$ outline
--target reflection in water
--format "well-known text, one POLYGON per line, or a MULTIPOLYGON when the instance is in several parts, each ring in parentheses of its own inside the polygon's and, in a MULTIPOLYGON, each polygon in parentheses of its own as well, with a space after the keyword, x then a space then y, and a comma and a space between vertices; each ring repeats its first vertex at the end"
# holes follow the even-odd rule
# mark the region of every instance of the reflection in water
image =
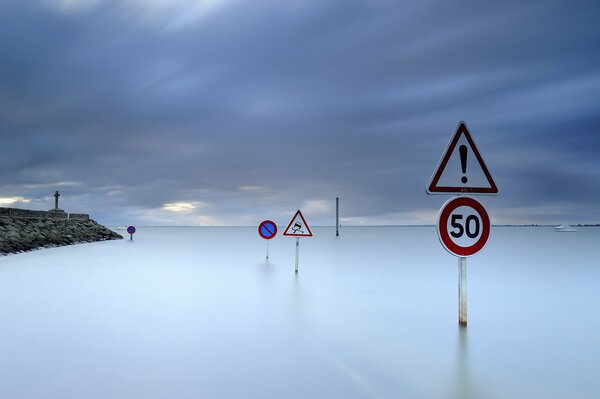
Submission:
POLYGON ((333 245, 335 257, 335 262, 336 270, 338 270, 342 267, 341 258, 341 251, 340 238, 339 236, 335 238, 333 245))
POLYGON ((266 276, 270 275, 273 271, 273 269, 269 262, 269 261, 268 257, 260 266, 261 270, 265 276, 266 276))
POLYGON ((308 338, 309 332, 307 329, 307 319, 306 304, 303 299, 302 286, 301 287, 300 277, 298 274, 294 274, 290 295, 290 310, 288 314, 290 321, 289 325, 291 329, 290 333, 291 333, 295 341, 300 342, 304 341, 308 338))
POLYGON ((475 383, 476 379, 473 376, 470 368, 468 338, 468 329, 465 327, 460 327, 458 331, 457 360, 457 374, 456 387, 453 398, 460 399, 485 399, 486 396, 482 391, 475 383))
POLYGON ((294 274, 293 288, 292 295, 292 305, 295 311, 300 313, 302 310, 303 305, 302 302, 302 297, 301 284, 299 280, 299 278, 300 278, 298 274, 294 274))
POLYGON ((468 338, 468 329, 460 326, 458 334, 458 345, 457 358, 458 362, 457 367, 457 386, 456 397, 467 399, 472 397, 470 389, 469 368, 468 338))

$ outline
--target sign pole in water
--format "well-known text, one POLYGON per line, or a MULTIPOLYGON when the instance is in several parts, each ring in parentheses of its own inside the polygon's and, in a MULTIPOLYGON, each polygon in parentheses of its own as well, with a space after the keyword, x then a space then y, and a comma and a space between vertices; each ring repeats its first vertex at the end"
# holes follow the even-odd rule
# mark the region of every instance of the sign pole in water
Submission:
POLYGON ((269 240, 275 237, 277 233, 277 226, 273 221, 269 220, 265 220, 259 224, 258 228, 258 232, 261 237, 266 240, 266 259, 270 258, 269 257, 269 240))
POLYGON ((289 223, 283 234, 285 236, 291 236, 296 237, 296 246, 295 269, 295 273, 298 273, 299 261, 299 237, 313 237, 312 231, 306 222, 300 210, 299 209, 289 223))
POLYGON ((467 268, 466 270, 467 258, 465 257, 459 257, 458 260, 459 275, 458 282, 459 313, 459 326, 467 326, 467 283, 466 278, 467 268))
POLYGON ((336 237, 339 236, 339 197, 336 197, 336 237))
POLYGON ((443 247, 452 254, 458 257, 458 286, 459 308, 459 326, 467 326, 467 297, 466 274, 466 258, 475 254, 483 248, 489 238, 490 228, 490 220, 485 208, 479 202, 472 198, 464 196, 458 196, 447 201, 440 210, 437 227, 438 236, 443 247))
POLYGON ((130 235, 130 240, 133 240, 133 234, 135 234, 136 230, 137 229, 133 226, 129 226, 127 229, 127 231, 130 235))
POLYGON ((296 275, 298 273, 299 257, 299 237, 296 237, 296 247, 295 264, 295 271, 296 275))

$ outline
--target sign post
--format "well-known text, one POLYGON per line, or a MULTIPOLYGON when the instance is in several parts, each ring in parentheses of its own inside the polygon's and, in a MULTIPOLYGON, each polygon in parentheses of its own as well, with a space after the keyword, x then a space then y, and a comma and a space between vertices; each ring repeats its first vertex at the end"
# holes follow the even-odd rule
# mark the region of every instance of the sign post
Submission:
POLYGON ((437 226, 438 236, 443 247, 452 254, 458 257, 458 280, 459 326, 467 326, 467 257, 474 255, 483 248, 489 238, 490 228, 490 221, 486 210, 478 201, 469 197, 459 196, 447 201, 441 208, 437 226))
POLYGON ((296 237, 296 245, 295 268, 295 273, 298 274, 299 262, 299 237, 313 237, 313 234, 305 220, 300 210, 299 209, 289 223, 283 234, 285 236, 289 236, 296 237))
POLYGON ((130 235, 130 240, 133 240, 133 234, 137 233, 136 232, 136 228, 133 226, 129 226, 127 229, 127 231, 130 235))
POLYGON ((474 255, 482 249, 488 240, 491 226, 488 214, 482 204, 470 197, 461 196, 465 194, 494 195, 498 194, 498 189, 479 151, 464 122, 460 122, 433 175, 426 189, 427 194, 458 194, 459 196, 449 200, 441 207, 438 218, 437 228, 438 236, 443 247, 458 258, 458 305, 459 325, 464 328, 467 324, 467 257, 474 255))
POLYGON ((269 220, 265 220, 259 224, 258 228, 258 232, 261 237, 266 240, 266 259, 269 259, 269 240, 275 237, 277 233, 277 226, 273 221, 269 220))
POLYGON ((298 273, 299 263, 299 237, 296 237, 296 244, 295 263, 295 271, 296 275, 298 273))
POLYGON ((466 271, 466 257, 459 257, 458 265, 459 271, 458 270, 459 276, 458 286, 459 296, 459 326, 467 326, 467 294, 466 271))
POLYGON ((339 197, 336 197, 336 237, 340 236, 339 235, 339 197))

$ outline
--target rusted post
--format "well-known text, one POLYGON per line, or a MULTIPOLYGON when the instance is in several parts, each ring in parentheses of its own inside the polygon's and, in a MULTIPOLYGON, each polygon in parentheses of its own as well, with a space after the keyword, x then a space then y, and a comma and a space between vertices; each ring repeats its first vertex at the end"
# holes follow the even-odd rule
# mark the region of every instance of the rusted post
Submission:
POLYGON ((296 249, 295 266, 295 273, 298 273, 299 254, 299 237, 296 237, 296 249))
POLYGON ((467 274, 466 270, 467 261, 466 257, 459 257, 458 266, 459 277, 458 280, 459 311, 459 326, 463 327, 467 327, 467 281, 466 283, 467 274))

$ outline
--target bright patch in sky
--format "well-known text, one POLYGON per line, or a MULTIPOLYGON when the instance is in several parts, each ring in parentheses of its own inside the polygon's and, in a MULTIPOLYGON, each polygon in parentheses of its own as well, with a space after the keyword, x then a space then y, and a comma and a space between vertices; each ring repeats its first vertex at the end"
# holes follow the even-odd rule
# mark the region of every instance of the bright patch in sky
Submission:
POLYGON ((239 185, 238 190, 243 191, 257 191, 261 189, 261 187, 259 186, 245 185, 247 186, 240 186, 239 185))
POLYGON ((163 21, 168 29, 179 29, 192 24, 202 18, 213 12, 231 0, 124 0, 115 2, 111 0, 40 0, 46 5, 60 12, 65 13, 83 11, 92 9, 103 4, 107 4, 111 5, 115 4, 123 9, 130 9, 135 11, 143 17, 149 17, 163 21))
POLYGON ((66 11, 86 9, 90 8, 98 4, 102 0, 42 0, 43 3, 49 6, 57 9, 61 11, 66 11))
POLYGON ((0 197, 0 205, 4 206, 5 205, 11 205, 20 202, 26 203, 30 202, 30 200, 23 197, 17 197, 0 197))
POLYGON ((305 202, 302 209, 304 213, 311 215, 319 215, 328 214, 332 213, 334 207, 332 200, 310 200, 305 202))
POLYGON ((174 203, 167 203, 162 206, 162 209, 174 212, 188 212, 192 211, 197 208, 203 204, 199 202, 178 202, 174 203))

